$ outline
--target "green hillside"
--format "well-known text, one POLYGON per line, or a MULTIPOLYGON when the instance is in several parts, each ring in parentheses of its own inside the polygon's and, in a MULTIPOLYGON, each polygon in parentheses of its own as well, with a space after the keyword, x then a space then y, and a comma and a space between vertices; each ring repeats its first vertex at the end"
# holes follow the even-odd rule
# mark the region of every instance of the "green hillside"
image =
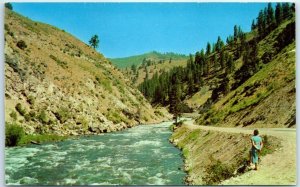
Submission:
POLYGON ((212 50, 202 50, 189 58, 185 67, 175 67, 166 72, 164 72, 158 76, 154 76, 150 79, 145 79, 143 83, 138 86, 140 90, 151 103, 167 106, 173 114, 178 115, 183 112, 188 112, 192 110, 201 114, 196 123, 203 125, 233 126, 278 127, 295 127, 295 47, 295 19, 294 6, 287 5, 287 10, 275 18, 269 14, 265 15, 264 11, 260 12, 257 18, 257 23, 252 24, 252 30, 248 33, 243 32, 238 26, 234 26, 234 31, 233 35, 227 37, 226 44, 218 37, 217 41, 212 46, 212 50))
POLYGON ((161 53, 154 51, 151 52, 139 55, 121 58, 110 58, 109 60, 116 66, 120 68, 123 68, 130 67, 133 65, 139 66, 140 65, 146 60, 149 60, 153 62, 161 62, 170 61, 171 58, 171 61, 185 60, 189 57, 187 56, 182 54, 178 54, 171 52, 165 53, 161 53))

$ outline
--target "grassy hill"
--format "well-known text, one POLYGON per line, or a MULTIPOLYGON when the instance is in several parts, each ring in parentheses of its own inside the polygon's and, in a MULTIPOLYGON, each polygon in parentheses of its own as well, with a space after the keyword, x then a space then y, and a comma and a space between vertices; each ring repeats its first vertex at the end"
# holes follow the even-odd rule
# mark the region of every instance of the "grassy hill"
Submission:
POLYGON ((136 87, 143 82, 146 78, 151 79, 155 74, 160 75, 163 71, 168 71, 173 68, 178 66, 185 67, 187 60, 189 57, 185 55, 176 54, 171 52, 163 54, 155 51, 144 54, 135 56, 123 58, 111 59, 110 60, 113 64, 120 68, 124 75, 129 78, 136 87))
POLYGON ((138 66, 142 64, 144 60, 149 60, 153 62, 160 62, 160 63, 168 61, 169 63, 170 59, 173 61, 185 60, 189 57, 188 56, 174 53, 171 52, 167 53, 161 53, 154 51, 151 52, 139 55, 121 58, 110 58, 109 60, 115 65, 119 68, 124 68, 129 67, 129 68, 133 65, 134 65, 138 66))
POLYGON ((6 8, 5 13, 5 118, 7 123, 16 123, 23 127, 27 134, 55 134, 62 135, 95 134, 119 130, 136 125, 140 123, 151 123, 162 120, 164 116, 163 112, 153 109, 149 103, 138 90, 131 86, 131 82, 101 54, 96 51, 70 34, 64 31, 47 24, 35 22, 16 13, 6 8))

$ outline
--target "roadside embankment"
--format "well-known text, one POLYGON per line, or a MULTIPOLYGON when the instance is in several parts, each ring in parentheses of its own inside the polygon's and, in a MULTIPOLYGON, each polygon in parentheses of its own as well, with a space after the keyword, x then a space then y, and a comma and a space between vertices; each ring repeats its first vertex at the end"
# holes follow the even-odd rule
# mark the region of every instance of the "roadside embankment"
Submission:
MULTIPOLYGON (((244 132, 235 131, 229 132, 212 129, 205 127, 193 125, 193 121, 186 122, 180 127, 176 129, 170 139, 170 141, 180 149, 185 159, 184 169, 188 174, 185 180, 186 184, 197 185, 204 185, 219 184, 226 179, 240 175, 249 169, 246 167, 249 156, 251 131, 253 130, 249 129, 244 132)), ((261 155, 264 155, 275 151, 279 146, 279 142, 275 137, 263 135, 265 147, 261 155)))

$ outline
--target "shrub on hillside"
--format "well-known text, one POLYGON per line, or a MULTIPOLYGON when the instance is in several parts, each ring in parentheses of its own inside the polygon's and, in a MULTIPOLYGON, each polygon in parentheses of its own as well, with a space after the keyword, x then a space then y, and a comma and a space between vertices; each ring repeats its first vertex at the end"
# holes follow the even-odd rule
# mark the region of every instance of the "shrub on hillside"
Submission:
POLYGON ((5 8, 12 10, 13 10, 13 7, 11 3, 5 3, 5 8))
POLYGON ((4 27, 5 31, 7 31, 7 34, 13 37, 14 35, 14 34, 10 29, 8 24, 5 24, 4 27))
POLYGON ((30 103, 32 105, 36 104, 35 103, 35 99, 31 94, 30 97, 29 95, 27 99, 28 103, 30 103))
POLYGON ((26 41, 21 40, 17 42, 17 47, 18 47, 23 50, 28 47, 27 46, 25 42, 26 41))
POLYGON ((26 109, 22 107, 23 106, 19 103, 15 106, 16 110, 20 113, 20 115, 24 116, 26 113, 26 109))
POLYGON ((6 123, 5 134, 5 146, 14 146, 18 145, 18 144, 23 136, 24 136, 24 131, 22 127, 16 124, 6 123))
POLYGON ((49 119, 45 111, 43 111, 45 110, 41 111, 37 117, 40 122, 44 124, 45 124, 49 122, 49 119))
POLYGON ((63 107, 59 109, 55 114, 56 118, 61 122, 59 123, 63 123, 67 121, 67 119, 71 117, 71 115, 68 109, 63 107))
POLYGON ((273 53, 271 52, 265 52, 262 56, 261 58, 263 63, 265 64, 269 63, 272 59, 273 57, 273 53))
POLYGON ((13 111, 9 114, 11 118, 15 121, 17 120, 17 113, 14 111, 13 111))
POLYGON ((58 65, 65 69, 68 68, 67 62, 60 60, 55 56, 54 55, 50 55, 49 57, 54 60, 57 64, 58 65))

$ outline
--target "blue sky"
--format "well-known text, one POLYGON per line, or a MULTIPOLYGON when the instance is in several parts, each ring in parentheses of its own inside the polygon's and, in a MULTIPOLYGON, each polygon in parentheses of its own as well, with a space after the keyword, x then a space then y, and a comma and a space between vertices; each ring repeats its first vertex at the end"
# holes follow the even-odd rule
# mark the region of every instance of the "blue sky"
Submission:
POLYGON ((207 42, 216 42, 218 35, 225 41, 227 36, 233 33, 233 28, 235 24, 240 25, 243 31, 250 31, 252 20, 256 18, 260 10, 268 5, 265 3, 13 3, 13 7, 15 11, 36 21, 44 22, 65 30, 87 44, 92 35, 97 34, 100 39, 100 43, 98 51, 102 53, 107 57, 122 57, 140 54, 155 50, 161 52, 173 52, 183 54, 192 54, 206 47, 207 42))

